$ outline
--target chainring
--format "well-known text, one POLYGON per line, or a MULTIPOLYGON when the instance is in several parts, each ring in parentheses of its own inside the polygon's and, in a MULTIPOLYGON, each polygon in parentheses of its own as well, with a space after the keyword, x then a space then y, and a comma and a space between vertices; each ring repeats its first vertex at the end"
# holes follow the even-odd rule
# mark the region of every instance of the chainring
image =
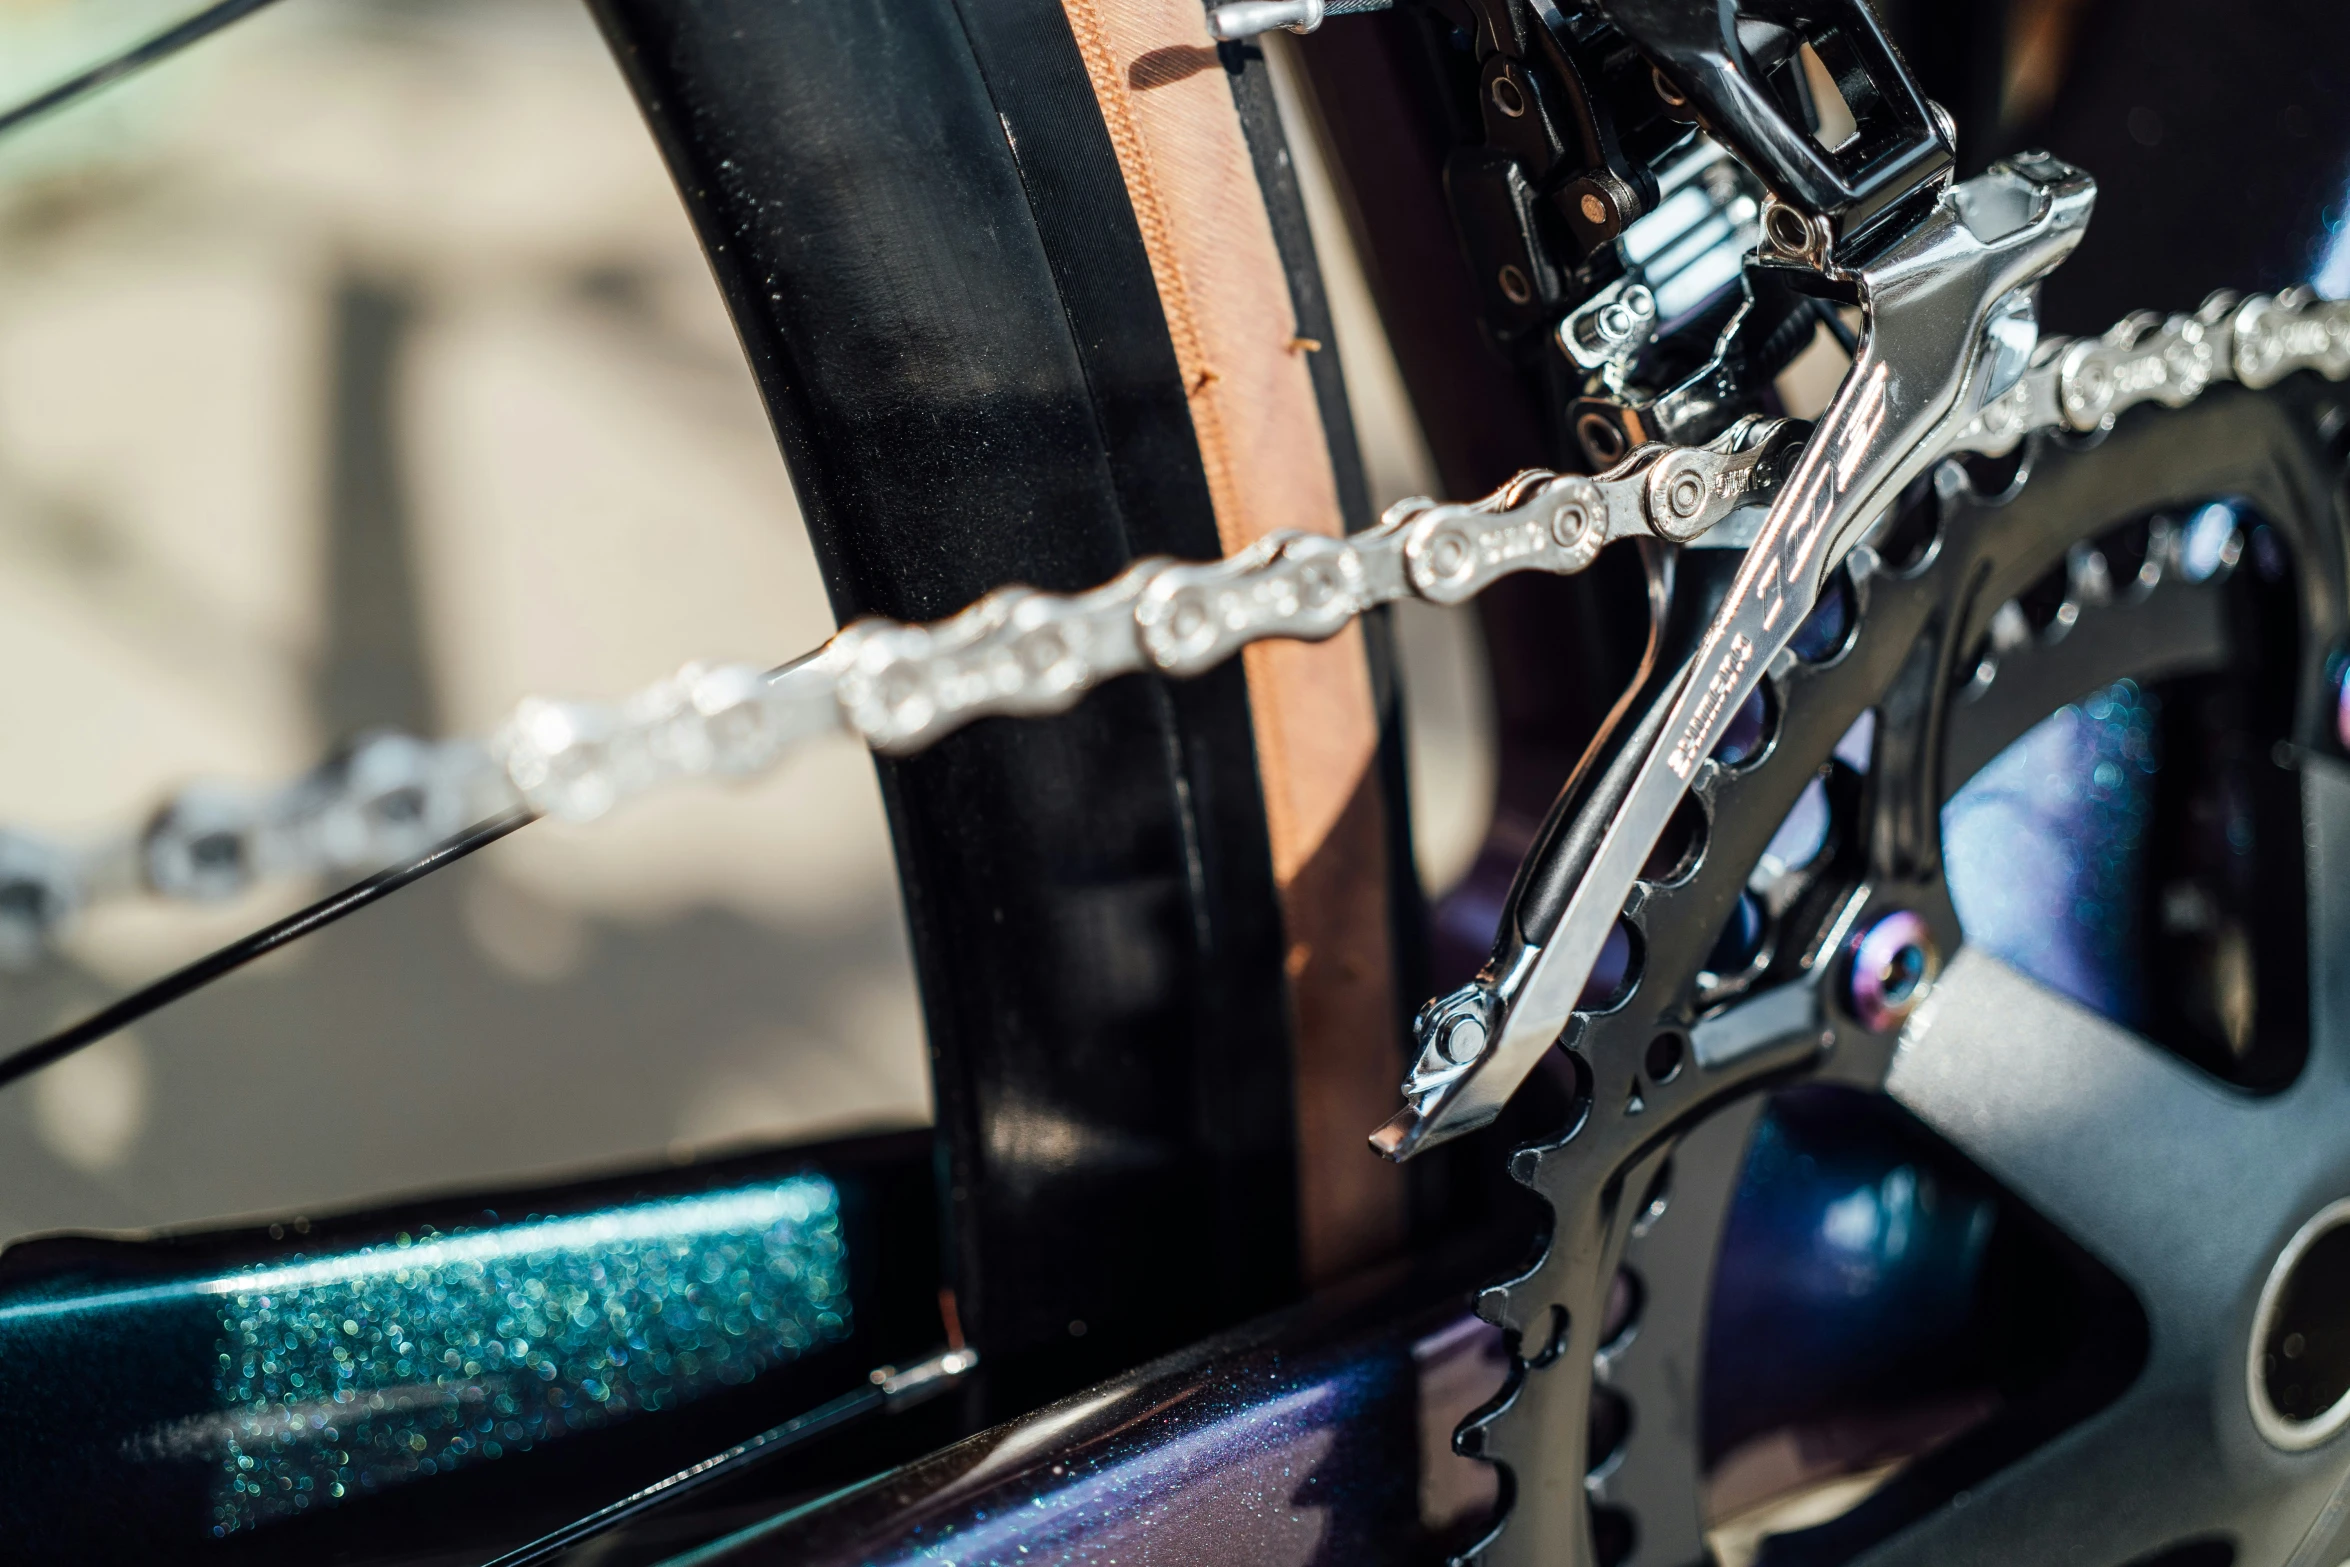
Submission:
POLYGON ((1840 591, 1852 625, 1773 665, 1764 687, 1765 735, 1739 763, 1710 759, 1693 779, 1687 850, 1636 887, 1623 912, 1636 956, 1619 994, 1569 1024, 1550 1067, 1578 1087, 1557 1133, 1512 1154, 1510 1174, 1547 1203, 1553 1226, 1532 1266, 1479 1297, 1512 1350, 1504 1389, 1456 1433, 1456 1448, 1500 1469, 1501 1521, 1471 1554, 1486 1562, 1675 1567, 1706 1560, 1699 1395, 1712 1269, 1752 1124, 1767 1092, 1808 1079, 1889 1094, 2124 1279, 2148 1313, 2154 1350, 2133 1383, 2108 1407, 1946 1496, 1922 1482, 1890 1487, 1833 1525, 1773 1541, 1767 1560, 2117 1565, 2197 1535, 2233 1539, 2239 1564, 2304 1563, 2350 1498, 2350 1442, 2289 1453, 2259 1438, 2247 1403, 2245 1362, 2256 1296, 2277 1252, 2309 1214, 2350 1192, 2350 779, 2326 668, 2347 628, 2340 476, 2341 391, 2304 374, 2263 393, 2221 386, 2182 410, 2139 408, 2101 437, 2034 436, 1997 494, 1947 461, 1847 563, 1840 591), (2189 675, 2230 657, 2224 571, 2195 580, 2160 536, 2144 562, 2099 554, 2148 516, 2216 497, 2240 498, 2283 539, 2295 603, 2290 740, 2273 761, 2297 776, 2309 865, 2308 1051, 2291 1089, 2256 1099, 2221 1087, 2138 1036, 1965 947, 1944 871, 1940 808, 1960 782, 2053 711, 2115 681, 2189 675), (1907 1029, 1864 1027, 1847 994, 1854 934, 1903 909, 1920 917, 1947 962, 1907 1029), (1774 893, 1755 956, 1734 976, 1708 970, 1773 835, 1815 778, 1827 785, 1833 828, 1811 869, 1774 893), (1854 752, 1855 723, 1875 714, 1866 768, 1831 760, 1854 752))

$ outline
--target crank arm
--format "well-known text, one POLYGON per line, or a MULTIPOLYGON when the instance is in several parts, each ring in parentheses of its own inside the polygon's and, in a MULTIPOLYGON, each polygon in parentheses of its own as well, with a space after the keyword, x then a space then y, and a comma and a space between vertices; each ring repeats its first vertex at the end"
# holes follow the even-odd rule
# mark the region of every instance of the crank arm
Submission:
POLYGON ((1538 854, 1575 856, 1566 867, 1532 864, 1520 873, 1491 964, 1469 989, 1425 1008, 1419 1025, 1421 1057, 1405 1087, 1406 1107, 1370 1137, 1378 1152, 1398 1160, 1492 1121, 1568 1024, 1645 861, 1714 745, 1813 608, 1828 577, 1913 479, 1956 443, 1959 432, 2024 375, 2036 337, 2031 286, 2067 256, 2082 236, 2095 196, 2088 176, 2047 156, 2026 155, 1943 192, 1921 219, 1835 281, 1854 290, 1865 313, 1856 357, 1691 657, 1647 713, 1618 713, 1636 732, 1568 831, 1549 835, 1538 854), (1526 897, 1528 887, 1572 883, 1564 901, 1526 897))

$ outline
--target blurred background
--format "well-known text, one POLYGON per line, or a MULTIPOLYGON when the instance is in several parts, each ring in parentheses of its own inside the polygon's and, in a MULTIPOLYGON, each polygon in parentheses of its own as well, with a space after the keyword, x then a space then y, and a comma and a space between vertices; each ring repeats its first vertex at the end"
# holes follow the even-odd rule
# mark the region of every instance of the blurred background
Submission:
MULTIPOLYGON (((699 250, 633 103, 577 0, 290 0, 146 74, 0 142, 0 821, 70 838, 134 823, 180 782, 286 778, 363 728, 481 733, 525 695, 618 697, 697 659, 784 660, 834 630, 786 475, 699 250)), ((763 782, 669 793, 585 830, 542 823, 0 1094, 0 1235, 170 1224, 704 1153, 737 1144, 928 1121, 929 1081, 886 828, 866 755, 844 742, 805 753, 763 782)), ((1409 605, 1396 624, 1411 704, 1416 850, 1432 891, 1464 872, 1491 813, 1493 746, 1478 643, 1468 615, 1409 605)), ((319 894, 283 884, 229 906, 119 905, 83 917, 56 964, 0 978, 0 1031, 18 1044, 319 894)), ((1430 488, 1427 460, 1308 136, 1294 132, 1379 504, 1430 488)), ((187 0, 0 0, 0 102, 15 100, 199 7, 187 0)))

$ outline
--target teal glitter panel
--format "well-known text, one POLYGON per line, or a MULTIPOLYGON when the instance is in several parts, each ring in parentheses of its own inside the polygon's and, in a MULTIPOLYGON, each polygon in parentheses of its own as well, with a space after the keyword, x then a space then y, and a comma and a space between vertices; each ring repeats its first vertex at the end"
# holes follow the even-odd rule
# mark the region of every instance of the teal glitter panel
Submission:
POLYGON ((503 1455, 732 1386, 849 1334, 851 1307, 838 1193, 830 1181, 805 1175, 770 1185, 493 1228, 409 1237, 355 1252, 259 1267, 190 1285, 195 1294, 217 1297, 219 1414, 186 1422, 168 1445, 205 1451, 223 1464, 213 1503, 216 1536, 503 1455))

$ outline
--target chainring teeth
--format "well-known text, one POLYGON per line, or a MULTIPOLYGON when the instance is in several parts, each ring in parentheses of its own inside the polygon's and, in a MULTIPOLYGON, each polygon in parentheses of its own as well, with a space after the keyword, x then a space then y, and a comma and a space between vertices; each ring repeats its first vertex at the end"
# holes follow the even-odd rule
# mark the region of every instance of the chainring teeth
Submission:
MULTIPOLYGON (((1688 793, 1701 815, 1704 831, 1668 877, 1637 879, 1620 916, 1632 935, 1635 953, 1625 981, 1604 1004, 1574 1010, 1558 1045, 1576 1063, 1581 1091, 1560 1134, 1519 1147, 1507 1165, 1512 1179, 1555 1210, 1543 1178, 1550 1157, 1574 1145, 1600 1112, 1605 1075, 1593 1050, 1593 1033, 1630 1013, 1652 980, 1644 965, 1653 920, 1672 918, 1678 905, 1704 897, 1700 885, 1716 860, 1716 825, 1726 813, 1742 808, 1745 794, 1764 786, 1765 775, 1783 776, 1784 717, 1790 697, 1846 663, 1861 639, 1868 591, 1865 573, 1853 572, 1857 623, 1830 656, 1767 674, 1769 728, 1755 753, 1732 766, 1709 756, 1695 772, 1688 793)), ((1523 1272, 1487 1288, 1480 1297, 1479 1313, 1507 1332, 1520 1328, 1505 1302, 1539 1277, 1552 1260, 1548 1249, 1523 1272)), ((1667 1082, 1652 1084, 1639 1063, 1620 1063, 1653 1089, 1668 1090, 1684 1082, 1691 1091, 1702 1085, 1707 1069, 1693 1058, 1667 1082)), ((1673 1031, 1686 1035, 1695 1019, 1666 1008, 1643 1034, 1673 1031)), ((1622 1166, 1638 1157, 1644 1142, 1624 1151, 1622 1166)), ((1670 1136, 1672 1122, 1667 1120, 1657 1136, 1670 1136)), ((1833 856, 1824 849, 1817 860, 1823 864, 1833 856)), ((1814 769, 1826 762, 1826 754, 1814 759, 1814 769)), ((1764 941, 1766 958, 1777 944, 1764 941)))
MULTIPOLYGON (((1635 947, 1626 981, 1604 1005, 1577 1009, 1561 1036, 1561 1047, 1575 1064, 1580 1092, 1560 1134, 1515 1149, 1508 1164, 1510 1177, 1542 1202, 1548 1225, 1538 1253, 1521 1273, 1490 1286, 1477 1297, 1478 1314, 1504 1331, 1509 1367, 1501 1394, 1465 1419, 1455 1434, 1456 1451, 1495 1465, 1510 1496, 1516 1495, 1506 1417, 1522 1402, 1533 1379, 1587 1352, 1594 1356, 1594 1395, 1621 1404, 1608 1453, 1585 1456, 1587 1493, 1623 1464, 1641 1417, 1629 1399, 1609 1387, 1597 1361, 1626 1354, 1638 1342, 1646 1291, 1638 1286, 1605 1345, 1588 1342, 1606 1329, 1608 1287, 1577 1290, 1556 1245, 1561 1215, 1553 1156, 1584 1147, 1599 1117, 1640 1105, 1654 1130, 1623 1145, 1598 1182, 1611 1185, 1667 1143, 1716 1096, 1711 1073, 1688 1045, 1698 1008, 1674 1005, 1657 1008, 1657 1026, 1633 1028, 1627 1019, 1647 1013, 1638 1003, 1662 981, 1649 964, 1653 933, 1703 915, 1710 933, 1740 897, 1763 842, 1735 846, 1752 849, 1728 890, 1717 885, 1729 852, 1720 824, 1759 802, 1786 812, 1834 747, 1845 726, 1810 736, 1811 767, 1792 769, 1788 713, 1816 681, 1840 681, 1865 638, 1872 585, 1864 568, 1849 571, 1853 624, 1815 664, 1793 659, 1765 676, 1767 729, 1755 752, 1733 766, 1710 756, 1698 769, 1687 795, 1697 811, 1696 841, 1664 875, 1640 877, 1621 912, 1635 947), (1644 1051, 1663 1030, 1677 1033, 1684 1047, 1661 1082, 1648 1072, 1644 1051), (1555 1327, 1546 1345, 1529 1354, 1528 1325, 1548 1312, 1555 1327), (1578 1324, 1573 1296, 1585 1293, 1588 1325, 1578 1324)), ((1664 1203, 1657 1182, 1670 1167, 1669 1152, 1640 1192, 1615 1197, 1617 1211, 1605 1225, 1611 1284, 1631 1232, 1653 1222, 1664 1203)), ((1785 931, 1772 931, 1764 943, 1765 955, 1785 947, 1785 931)), ((1674 979, 1682 996, 1695 984, 1695 970, 1674 979)), ((1831 846, 1812 862, 1824 868, 1836 858, 1831 846)), ((1592 1515, 1608 1510, 1599 1496, 1591 1497, 1592 1515)))
MULTIPOLYGON (((1714 1072, 1691 1054, 1672 1082, 1650 1083, 1636 1060, 1649 1034, 1668 1027, 1686 1034, 1702 1012, 1756 993, 1752 981, 1782 966, 1792 950, 1791 929, 1772 929, 1763 940, 1763 958, 1740 985, 1657 1011, 1656 1028, 1629 1029, 1624 1022, 1660 980, 1647 963, 1652 933, 1675 918, 1723 913, 1737 900, 1751 866, 1737 870, 1737 891, 1714 886, 1725 851, 1720 824, 1747 810, 1765 815, 1773 825, 1822 766, 1851 722, 1875 704, 1881 692, 1835 704, 1828 723, 1813 725, 1803 752, 1812 765, 1800 770, 1789 767, 1789 712, 1856 678, 1849 672, 1872 633, 1872 607, 1886 588, 1906 597, 1929 598, 1952 561, 1945 552, 1953 528, 1971 509, 2003 507, 2020 495, 2041 454, 2030 448, 2018 463, 2019 478, 1987 496, 1956 463, 1956 482, 1937 481, 1929 498, 1930 528, 1914 559, 1896 566, 1868 550, 1856 551, 1843 569, 1851 597, 1852 624, 1837 644, 1812 662, 1784 654, 1766 674, 1767 731, 1755 753, 1732 765, 1709 756, 1687 791, 1702 821, 1700 840, 1669 875, 1638 879, 1621 915, 1634 934, 1636 960, 1624 983, 1604 1005, 1575 1010, 1560 1043, 1577 1062, 1585 1088, 1562 1134, 1517 1149, 1508 1166, 1513 1179, 1543 1202, 1550 1228, 1540 1253, 1523 1272, 1489 1287, 1478 1299, 1479 1314, 1512 1336, 1505 1393, 1464 1421, 1456 1436, 1463 1452, 1510 1471, 1506 1416, 1522 1402, 1533 1375, 1565 1362, 1576 1335, 1569 1307, 1567 1347, 1536 1360, 1520 1354, 1525 1321, 1577 1291, 1558 1272, 1564 1265, 1553 1244, 1559 1220, 1555 1155, 1571 1155, 1613 1103, 1609 1085, 1624 1077, 1641 1109, 1658 1115, 1655 1132, 1621 1147, 1605 1179, 1630 1165, 1754 1077, 1747 1071, 1714 1072)), ((1607 1345, 1594 1346, 1594 1387, 1607 1387, 1600 1356, 1621 1357, 1637 1343, 1641 1314, 1639 1303, 1607 1345)), ((1620 1439, 1586 1479, 1595 1488, 1625 1460, 1639 1422, 1638 1409, 1626 1407, 1620 1439)), ((1831 834, 1861 834, 1869 806, 1850 819, 1838 815, 1831 834)), ((1838 858, 1834 837, 1810 862, 1822 875, 1838 858)), ((1695 971, 1679 977, 1681 996, 1693 995, 1695 971)), ((1592 1495, 1591 1510, 1604 1510, 1600 1494, 1592 1495)), ((1835 954, 1822 952, 1814 961, 1825 966, 1835 954)), ((1626 1236, 1610 1248, 1620 1257, 1626 1236)))
POLYGON ((2090 559, 2102 561, 2097 544, 2117 530, 2106 530, 2092 540, 2074 546, 2013 593, 1995 599, 1985 594, 1992 607, 1958 644, 1968 650, 1955 662, 1955 698, 1962 703, 1979 703, 1990 695, 2003 668, 2071 638, 2085 616, 2131 613, 2181 591, 2201 591, 2212 585, 2187 577, 2176 558, 2178 531, 2158 514, 2144 520, 2151 537, 2148 560, 2123 591, 2100 590, 2094 583, 2098 574, 2090 559), (2027 593, 2045 597, 2046 584, 2062 573, 2062 597, 2048 613, 2025 604, 2027 593), (2021 628, 2002 637, 2003 624, 2020 618, 2021 628))
MULTIPOLYGON (((1551 1219, 1539 1255, 1526 1271, 1489 1289, 1480 1301, 1480 1313, 1505 1326, 1585 1295, 1604 1302, 1605 1293, 1574 1277, 1557 1244, 1564 1202, 1586 1201, 1594 1181, 1604 1181, 1688 1126, 1703 1112, 1732 1101, 1754 1074, 1709 1069, 1690 1051, 1676 1082, 1651 1085, 1639 1075, 1639 1051, 1651 1029, 1632 1029, 1628 1019, 1648 1013, 1639 1001, 1666 981, 1651 936, 1727 897, 1719 882, 1728 840, 1721 826, 1770 804, 1769 780, 1786 776, 1790 711, 1805 707, 1841 684, 1876 676, 1838 674, 1887 627, 1933 635, 1943 644, 1936 660, 1945 685, 1933 711, 1909 732, 1938 770, 1941 738, 1975 671, 1967 658, 1999 609, 2057 572, 2064 573, 2055 614, 2047 616, 2015 658, 2061 643, 2092 615, 2137 610, 2195 583, 2176 564, 2177 537, 2153 537, 2147 548, 2161 569, 2121 574, 2114 559, 2105 560, 2109 579, 2100 590, 2083 555, 2108 550, 2107 541, 2142 522, 2159 535, 2162 503, 2124 496, 2107 509, 2091 508, 2097 524, 2009 522, 2003 537, 1998 520, 2039 478, 2054 484, 2075 458, 2103 447, 2115 432, 2101 429, 2080 437, 2038 431, 2020 445, 2012 478, 1993 485, 1952 459, 1937 467, 1926 493, 1916 496, 1930 531, 1907 562, 1887 561, 1865 545, 1847 559, 1854 621, 1841 646, 1816 664, 1776 662, 1766 677, 1772 708, 1768 743, 1742 766, 1729 767, 1709 758, 1688 790, 1703 823, 1695 853, 1670 876, 1640 879, 1624 913, 1636 934, 1639 961, 1606 1006, 1577 1010, 1560 1042, 1579 1063, 1587 1089, 1567 1132, 1523 1148, 1511 1159, 1510 1175, 1544 1202, 1551 1219), (2001 546, 2028 538, 2027 525, 2066 534, 2062 546, 2025 555, 2029 568, 2012 567, 1999 581, 2022 578, 2012 593, 1980 595, 1973 623, 1957 624, 1954 573, 1985 570, 2001 546), (1610 1139, 1603 1149, 1591 1137, 1611 1118, 1621 1125, 1617 1078, 1632 1082, 1658 1129, 1644 1137, 1610 1139), (1887 618, 1872 613, 1887 592, 1887 618)), ((1537 1362, 1520 1356, 1514 1337, 1506 1395, 1465 1420, 1457 1438, 1501 1471, 1505 1495, 1517 1496, 1511 1465, 1585 1450, 1586 1431, 1521 1436, 1506 1417, 1524 1404, 1534 1375, 1593 1351, 1592 1386, 1604 1389, 1625 1353, 1635 1352, 1642 1313, 1635 1305, 1625 1326, 1604 1346, 1588 1345, 1587 1331, 1568 1318, 1568 1345, 1537 1362)), ((1923 873, 1933 884, 1907 888, 1942 937, 1956 937, 1955 912, 1939 886, 1938 856, 1923 873)), ((2196 417, 2190 410, 2135 409, 2119 427, 2137 451, 2147 424, 2196 417)), ((1613 1474, 1638 1438, 1639 1410, 1630 1407, 1621 1423, 1621 1440, 1597 1467, 1613 1474)), ((1612 1499, 1602 1476, 1587 1469, 1583 1515, 1596 1524, 1612 1499)), ((1847 719, 1884 703, 1888 694, 1881 680, 1828 715, 1847 719)), ((1831 833, 1849 833, 1886 808, 1873 791, 1850 821, 1840 812, 1831 833)), ((2297 561, 2303 579, 2329 579, 2338 561, 2297 561)), ((1836 735, 1815 746, 1821 726, 1807 713, 1804 752, 1832 749, 1836 735)), ((2235 492, 2223 485, 2169 503, 2171 509, 2235 492)), ((2341 555, 2343 539, 2304 540, 2322 554, 2341 555)), ((1784 928, 1765 938, 1783 960, 1791 950, 1784 928)), ((1921 772, 1915 776, 1940 799, 1939 776, 1921 772)), ((1824 968, 1842 948, 1822 948, 1811 960, 1824 968)), ((1658 1025, 1694 1022, 1660 1007, 1658 1025)), ((1889 730, 1881 719, 1876 761, 1882 763, 1889 730)), ((1814 863, 1825 867, 1834 861, 1833 837, 1814 863)), ((1830 1007, 1831 1031, 1840 1036, 1849 1025, 1830 1007)), ((1885 658, 1878 673, 1894 679, 1902 665, 1885 658)), ((1586 1560, 1587 1544, 1575 1543, 1568 1560, 1586 1560)), ((1507 1512, 1497 1513, 1493 1539, 1508 1525, 1507 1512)), ((1675 975, 1688 998, 1694 975, 1675 975)), ((1620 1237, 1610 1252, 1620 1266, 1624 1247, 1620 1237)), ((1876 882, 1882 872, 1862 876, 1857 888, 1876 882)), ((2321 663, 2327 648, 2303 650, 2321 663)), ((2069 482, 2074 488, 2090 482, 2075 472, 2069 482)), ((2336 621, 2350 614, 2335 604, 2336 621)))

